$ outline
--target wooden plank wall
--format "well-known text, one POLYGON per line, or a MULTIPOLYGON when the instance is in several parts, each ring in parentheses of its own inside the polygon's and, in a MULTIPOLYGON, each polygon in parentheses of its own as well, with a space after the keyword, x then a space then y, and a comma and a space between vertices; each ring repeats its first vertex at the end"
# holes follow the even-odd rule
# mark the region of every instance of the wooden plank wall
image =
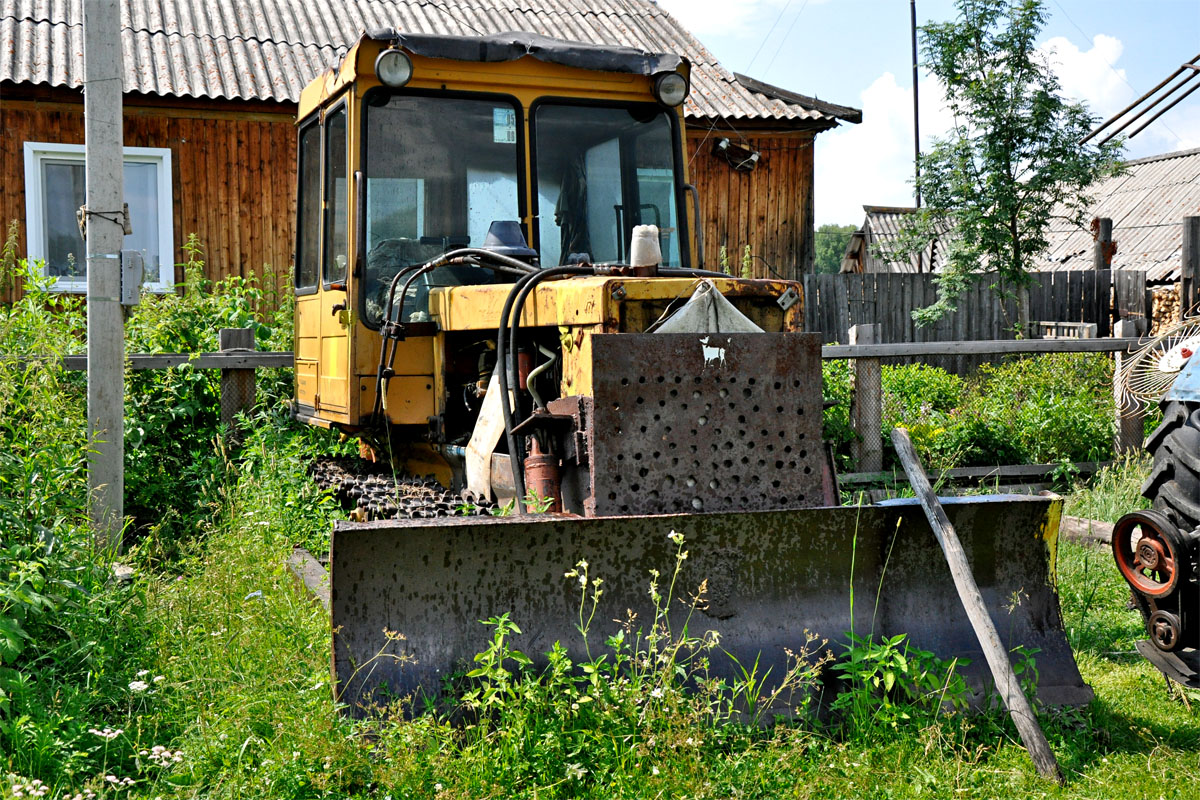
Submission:
MULTIPOLYGON (((295 110, 246 112, 235 104, 209 104, 204 109, 127 105, 125 111, 125 141, 127 146, 168 147, 172 150, 175 263, 184 261, 182 249, 189 233, 196 233, 205 247, 208 277, 216 279, 232 275, 261 274, 265 265, 272 265, 279 287, 289 285, 294 241, 295 110)), ((25 253, 24 141, 83 144, 82 103, 6 98, 0 128, 0 186, 0 226, 17 219, 21 228, 19 252, 25 253)), ((176 268, 176 281, 183 280, 182 269, 176 268)))
MULTIPOLYGON (((959 301, 956 310, 931 325, 919 326, 912 320, 912 311, 932 304, 937 300, 936 285, 928 274, 869 273, 870 274, 804 275, 806 329, 823 333, 823 343, 847 343, 852 324, 880 324, 880 342, 887 343, 1013 339, 1017 316, 1015 299, 1002 300, 989 289, 990 280, 979 280, 959 301)), ((1147 316, 1145 272, 1132 270, 1046 272, 1036 274, 1029 288, 1029 320, 1097 323, 1099 336, 1110 337, 1113 321, 1147 316)), ((962 374, 976 369, 986 356, 939 357, 929 362, 962 374)))
POLYGON ((699 193, 707 269, 718 269, 720 247, 725 246, 732 274, 740 274, 744 247, 749 244, 754 255, 753 277, 798 279, 800 275, 811 271, 813 258, 813 134, 808 132, 773 135, 750 135, 744 140, 728 131, 689 128, 687 136, 688 174, 699 193), (714 143, 727 136, 762 154, 755 170, 748 172, 737 172, 722 158, 713 154, 714 143))

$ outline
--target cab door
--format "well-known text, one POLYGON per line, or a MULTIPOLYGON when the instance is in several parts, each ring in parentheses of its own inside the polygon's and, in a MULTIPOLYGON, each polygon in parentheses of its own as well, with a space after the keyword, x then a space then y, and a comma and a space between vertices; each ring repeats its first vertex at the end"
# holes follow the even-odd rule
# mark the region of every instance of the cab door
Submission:
POLYGON ((297 175, 298 179, 295 269, 295 340, 294 344, 295 398, 300 411, 308 418, 316 412, 318 389, 318 372, 321 344, 321 315, 320 269, 323 208, 322 156, 323 152, 320 119, 316 115, 302 123, 299 130, 297 175))
POLYGON ((347 107, 344 101, 324 114, 324 152, 322 268, 318 317, 320 346, 318 363, 316 409, 320 416, 339 421, 348 421, 351 371, 350 345, 351 315, 347 282, 350 253, 349 218, 349 147, 347 107))

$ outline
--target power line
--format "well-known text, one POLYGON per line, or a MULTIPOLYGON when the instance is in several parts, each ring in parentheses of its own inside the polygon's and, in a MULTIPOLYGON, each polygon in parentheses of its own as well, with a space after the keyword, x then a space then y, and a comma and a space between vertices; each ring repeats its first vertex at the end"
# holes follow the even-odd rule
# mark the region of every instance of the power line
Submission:
POLYGON ((787 0, 773 24, 768 28, 764 36, 754 54, 746 66, 746 72, 749 73, 749 69, 757 58, 763 47, 791 4, 792 0, 787 0))
MULTIPOLYGON (((1058 0, 1054 0, 1055 5, 1057 6, 1067 20, 1087 41, 1092 43, 1094 48, 1094 38, 1086 33, 1069 15, 1058 0)), ((1119 79, 1129 87, 1132 91, 1137 92, 1136 88, 1132 86, 1122 73, 1115 68, 1102 54, 1096 53, 1100 58, 1119 79)), ((1163 121, 1161 124, 1179 143, 1183 143, 1183 139, 1163 121)))
POLYGON ((768 72, 789 36, 796 23, 809 3, 809 0, 806 0, 793 19, 787 31, 784 35, 776 49, 776 50, 767 66, 764 70, 764 74, 768 72))

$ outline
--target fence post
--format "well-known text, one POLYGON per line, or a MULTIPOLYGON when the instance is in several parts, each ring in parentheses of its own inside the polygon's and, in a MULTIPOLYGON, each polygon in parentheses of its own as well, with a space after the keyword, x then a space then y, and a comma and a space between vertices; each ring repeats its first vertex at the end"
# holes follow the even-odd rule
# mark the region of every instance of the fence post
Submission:
MULTIPOLYGON (((1114 395, 1116 414, 1116 427, 1114 441, 1114 454, 1119 455, 1140 450, 1143 442, 1143 414, 1141 405, 1122 396, 1120 381, 1128 355, 1117 350, 1114 354, 1114 395)), ((1128 319, 1118 321, 1114 327, 1114 336, 1118 338, 1128 338, 1140 336, 1143 332, 1144 320, 1128 319)))
POLYGON ((1093 269, 1098 270, 1110 269, 1112 257, 1115 253, 1115 249, 1112 245, 1112 232, 1113 224, 1111 218, 1099 218, 1095 219, 1093 254, 1093 269))
MULTIPOLYGON (((220 383, 220 421, 223 426, 232 429, 237 414, 242 411, 248 411, 255 403, 256 387, 255 368, 246 369, 222 369, 220 383)), ((219 332, 219 348, 221 352, 251 351, 255 349, 254 331, 248 328, 221 328, 219 332)))
MULTIPOLYGON (((852 408, 852 426, 859 439, 853 448, 857 469, 864 472, 874 472, 882 470, 882 396, 881 361, 877 358, 860 358, 853 361, 854 388, 852 408)), ((878 344, 879 324, 863 324, 849 327, 849 344, 854 345, 878 344)))
POLYGON ((1180 316, 1181 320, 1194 310, 1197 303, 1197 284, 1200 277, 1200 216, 1183 217, 1182 230, 1181 276, 1180 297, 1180 316))

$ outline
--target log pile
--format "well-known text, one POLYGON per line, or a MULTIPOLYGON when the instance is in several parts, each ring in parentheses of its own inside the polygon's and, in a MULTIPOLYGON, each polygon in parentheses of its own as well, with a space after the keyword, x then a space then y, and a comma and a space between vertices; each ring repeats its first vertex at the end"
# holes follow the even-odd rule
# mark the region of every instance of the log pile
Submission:
POLYGON ((1174 284, 1170 286, 1152 288, 1153 297, 1151 335, 1155 335, 1180 321, 1180 299, 1179 284, 1174 284))

